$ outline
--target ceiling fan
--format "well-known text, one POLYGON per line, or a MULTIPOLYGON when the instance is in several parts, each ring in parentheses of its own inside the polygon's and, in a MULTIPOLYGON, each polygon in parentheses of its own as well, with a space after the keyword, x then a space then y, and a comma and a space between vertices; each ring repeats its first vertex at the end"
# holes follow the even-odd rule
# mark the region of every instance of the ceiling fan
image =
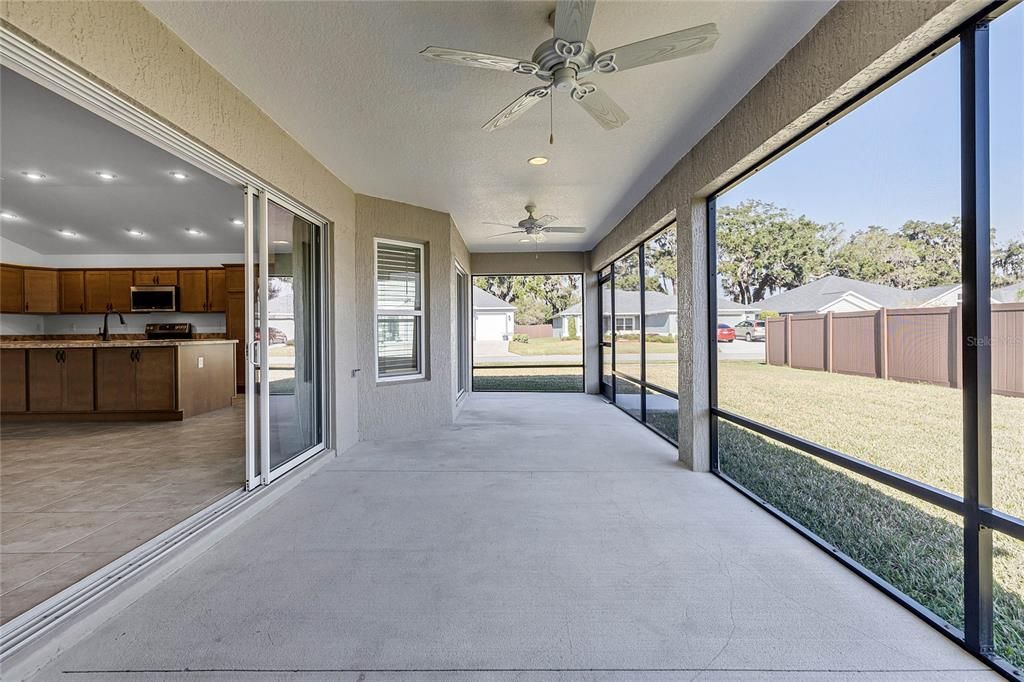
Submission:
POLYGON ((583 227, 569 226, 552 226, 551 224, 557 221, 557 217, 549 214, 538 218, 533 217, 537 206, 528 203, 525 207, 528 217, 514 224, 491 222, 485 222, 481 224, 513 228, 513 231, 493 235, 487 238, 492 239, 512 235, 522 235, 527 238, 532 238, 535 242, 543 241, 545 234, 554 233, 583 234, 587 229, 583 227))
POLYGON ((715 23, 708 23, 600 52, 587 39, 596 0, 558 0, 553 19, 554 37, 543 42, 536 48, 530 61, 450 48, 429 46, 420 53, 427 58, 448 63, 496 70, 537 77, 544 85, 530 89, 502 110, 483 126, 484 131, 492 131, 506 126, 554 91, 567 93, 607 131, 620 127, 630 118, 608 95, 591 82, 577 79, 592 73, 609 74, 655 63, 703 53, 712 49, 719 35, 715 23))

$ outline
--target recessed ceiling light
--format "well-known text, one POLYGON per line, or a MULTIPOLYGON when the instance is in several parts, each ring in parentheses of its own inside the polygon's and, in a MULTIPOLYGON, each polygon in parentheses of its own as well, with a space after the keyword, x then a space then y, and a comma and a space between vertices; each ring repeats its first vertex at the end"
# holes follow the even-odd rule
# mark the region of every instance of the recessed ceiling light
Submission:
POLYGON ((232 224, 236 226, 243 226, 245 225, 244 221, 240 218, 233 218, 231 221, 232 224))
POLYGON ((289 244, 289 242, 285 240, 273 240, 272 244, 281 245, 285 245, 289 244))
POLYGON ((536 166, 541 166, 547 164, 549 161, 548 157, 539 156, 528 159, 528 164, 536 166))
POLYGON ((186 231, 189 234, 195 236, 199 236, 203 234, 203 233, 200 229, 193 227, 191 228, 187 228, 186 231))
POLYGON ((137 229, 133 228, 126 230, 129 235, 138 238, 144 237, 144 232, 137 229))
POLYGON ((527 238, 523 238, 519 239, 519 242, 523 243, 527 243, 531 242, 531 239, 527 238))
POLYGON ((30 180, 39 181, 45 179, 46 177, 45 175, 39 172, 35 171, 25 171, 21 174, 30 180))
POLYGON ((186 173, 179 171, 174 171, 170 172, 171 177, 172 177, 178 180, 185 180, 189 177, 186 173))
POLYGON ((97 171, 96 175, 103 180, 107 181, 111 181, 117 178, 116 175, 107 171, 97 171))
POLYGON ((0 212, 0 218, 7 220, 17 220, 19 219, 17 215, 13 213, 6 211, 2 211, 4 212, 0 212))
POLYGON ((78 236, 77 232, 69 229, 61 229, 57 232, 62 236, 68 238, 73 238, 78 236))

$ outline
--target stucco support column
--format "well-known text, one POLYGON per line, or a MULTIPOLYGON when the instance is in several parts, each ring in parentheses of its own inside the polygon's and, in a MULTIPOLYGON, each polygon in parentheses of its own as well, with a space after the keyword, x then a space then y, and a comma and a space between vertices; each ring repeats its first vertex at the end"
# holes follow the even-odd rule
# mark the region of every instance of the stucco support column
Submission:
POLYGON ((584 382, 585 391, 590 394, 600 394, 600 358, 601 352, 600 337, 599 297, 598 274, 592 269, 590 256, 588 252, 584 258, 583 281, 583 298, 584 322, 583 326, 584 382))
POLYGON ((678 327, 679 418, 678 455, 679 462, 694 471, 705 472, 710 471, 709 430, 710 419, 707 362, 709 347, 707 255, 707 221, 705 200, 686 197, 677 211, 678 327))

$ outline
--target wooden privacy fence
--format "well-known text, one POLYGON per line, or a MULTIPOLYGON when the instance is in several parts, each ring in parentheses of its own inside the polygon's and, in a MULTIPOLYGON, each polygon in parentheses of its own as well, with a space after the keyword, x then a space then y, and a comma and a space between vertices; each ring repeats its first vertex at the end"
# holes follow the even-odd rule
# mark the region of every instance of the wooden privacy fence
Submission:
MULTIPOLYGON (((960 387, 962 370, 961 343, 961 313, 958 307, 897 309, 785 316, 767 320, 765 350, 767 364, 913 382, 920 382, 956 387, 960 387)), ((1024 397, 1024 303, 992 304, 992 333, 990 339, 981 339, 976 342, 990 344, 992 352, 992 391, 997 394, 1024 397)))

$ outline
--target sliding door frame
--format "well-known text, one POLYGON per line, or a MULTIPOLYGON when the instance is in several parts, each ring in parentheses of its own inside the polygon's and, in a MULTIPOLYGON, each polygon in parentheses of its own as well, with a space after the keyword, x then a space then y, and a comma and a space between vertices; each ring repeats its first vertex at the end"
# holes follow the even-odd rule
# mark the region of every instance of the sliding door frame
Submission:
MULTIPOLYGON (((7 26, 0 26, 0 64, 116 125, 222 180, 239 188, 246 198, 245 212, 247 249, 253 222, 251 196, 259 195, 262 208, 266 208, 265 200, 269 199, 314 224, 320 230, 320 303, 317 322, 325 332, 332 329, 334 322, 331 285, 333 269, 333 225, 329 220, 226 157, 189 136, 46 51, 7 26)), ((320 363, 315 368, 321 378, 321 442, 271 473, 264 468, 258 473, 247 455, 245 466, 245 487, 249 489, 268 483, 320 451, 334 448, 336 435, 333 383, 334 373, 334 334, 324 332, 317 347, 320 363)), ((251 296, 247 296, 247 328, 252 328, 251 296)), ((253 339, 247 338, 246 354, 252 353, 253 339)), ((247 418, 246 441, 251 441, 250 426, 247 418)))

